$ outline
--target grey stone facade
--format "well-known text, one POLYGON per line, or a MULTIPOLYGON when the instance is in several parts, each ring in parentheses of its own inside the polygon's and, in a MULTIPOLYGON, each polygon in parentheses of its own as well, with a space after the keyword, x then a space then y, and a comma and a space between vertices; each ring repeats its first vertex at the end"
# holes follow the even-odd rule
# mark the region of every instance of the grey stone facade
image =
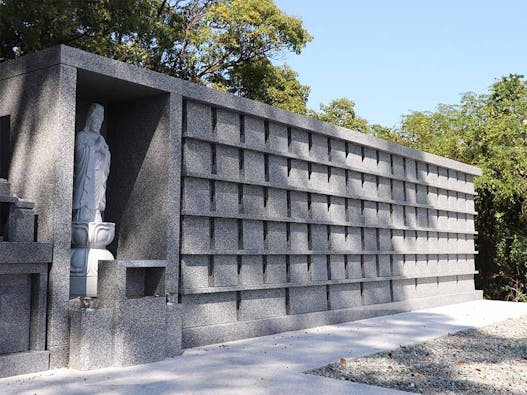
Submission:
MULTIPOLYGON (((60 46, 0 65, 1 118, 9 117, 11 125, 10 157, 8 176, 15 192, 36 202, 39 212, 38 240, 53 244, 53 259, 49 276, 49 298, 47 342, 52 367, 71 365, 79 368, 147 362, 155 352, 158 359, 177 354, 183 348, 480 298, 482 293, 474 290, 474 177, 481 174, 478 168, 408 148, 259 103, 64 46, 60 46), (122 270, 126 262, 164 262, 163 298, 152 296, 141 301, 124 297, 101 295, 100 320, 69 303, 69 260, 74 130, 78 128, 89 104, 96 101, 105 105, 107 116, 103 130, 113 158, 108 184, 105 220, 116 223, 116 236, 110 248, 122 270), (134 328, 135 337, 118 336, 125 343, 111 345, 125 352, 115 360, 96 359, 86 327, 98 323, 101 333, 130 330, 129 314, 148 323, 148 316, 164 322, 147 332, 134 328), (102 300, 122 300, 121 304, 108 305, 102 300), (165 336, 170 327, 178 336, 165 336)), ((117 289, 126 283, 125 276, 111 286, 117 289)))

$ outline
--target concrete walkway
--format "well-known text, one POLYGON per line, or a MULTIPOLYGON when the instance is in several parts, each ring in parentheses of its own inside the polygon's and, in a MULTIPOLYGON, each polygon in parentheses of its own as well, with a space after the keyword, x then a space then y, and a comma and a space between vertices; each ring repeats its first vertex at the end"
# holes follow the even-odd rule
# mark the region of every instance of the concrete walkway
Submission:
POLYGON ((0 379, 0 394, 93 394, 169 394, 178 393, 201 394, 302 394, 306 393, 327 394, 403 394, 397 391, 303 374, 302 372, 337 361, 340 357, 351 358, 420 342, 471 327, 479 327, 527 314, 527 304, 482 300, 353 322, 322 327, 186 350, 182 356, 153 364, 124 368, 111 368, 88 372, 62 369, 40 373, 0 379))

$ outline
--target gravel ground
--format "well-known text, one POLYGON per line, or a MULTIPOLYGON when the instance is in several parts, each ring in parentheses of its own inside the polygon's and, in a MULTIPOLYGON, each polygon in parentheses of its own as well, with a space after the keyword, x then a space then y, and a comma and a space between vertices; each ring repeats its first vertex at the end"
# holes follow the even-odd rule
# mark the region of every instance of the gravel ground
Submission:
POLYGON ((363 383, 412 392, 430 394, 527 394, 527 315, 520 318, 507 320, 484 328, 456 333, 414 346, 402 346, 397 349, 359 358, 346 360, 342 359, 338 362, 306 373, 363 383))

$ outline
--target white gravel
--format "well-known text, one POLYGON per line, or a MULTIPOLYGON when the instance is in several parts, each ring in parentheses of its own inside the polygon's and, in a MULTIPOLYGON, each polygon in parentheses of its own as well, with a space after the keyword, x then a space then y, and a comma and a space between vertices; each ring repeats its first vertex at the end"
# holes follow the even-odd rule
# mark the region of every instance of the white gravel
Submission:
POLYGON ((484 328, 460 332, 413 346, 402 346, 394 350, 354 359, 342 359, 338 362, 309 372, 316 375, 391 388, 405 391, 428 394, 527 394, 527 315, 519 318, 506 320, 484 328))

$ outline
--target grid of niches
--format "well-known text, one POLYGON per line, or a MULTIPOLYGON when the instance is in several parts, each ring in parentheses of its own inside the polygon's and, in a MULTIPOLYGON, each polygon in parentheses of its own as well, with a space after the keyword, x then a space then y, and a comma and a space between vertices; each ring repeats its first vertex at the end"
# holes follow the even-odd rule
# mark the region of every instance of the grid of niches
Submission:
POLYGON ((472 176, 333 138, 194 102, 186 102, 184 113, 181 270, 181 293, 194 304, 206 303, 216 293, 234 302, 239 313, 245 299, 253 300, 247 293, 263 292, 283 300, 287 314, 350 307, 357 304, 383 303, 419 296, 429 296, 473 289, 474 259, 474 214, 472 176), (311 307, 300 308, 293 302, 300 297, 310 300, 311 307))

